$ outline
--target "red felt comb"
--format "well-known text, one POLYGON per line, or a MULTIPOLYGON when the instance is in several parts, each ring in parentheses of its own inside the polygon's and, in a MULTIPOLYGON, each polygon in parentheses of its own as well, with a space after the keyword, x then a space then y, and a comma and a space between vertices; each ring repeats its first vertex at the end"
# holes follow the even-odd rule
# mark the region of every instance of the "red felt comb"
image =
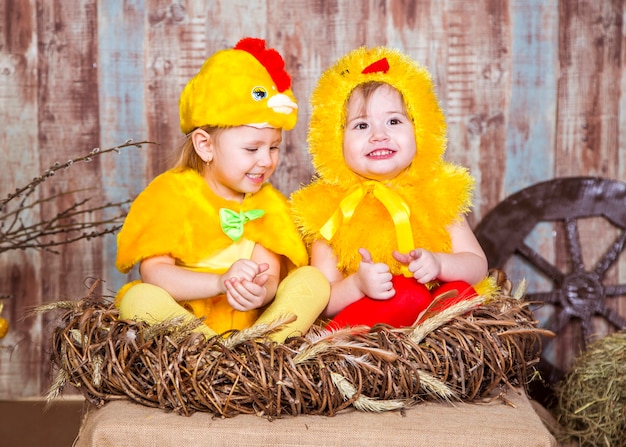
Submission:
POLYGON ((265 40, 261 39, 248 37, 240 40, 234 48, 248 52, 258 60, 267 70, 280 92, 287 90, 291 84, 291 79, 285 68, 285 62, 279 53, 273 49, 265 47, 265 40))
POLYGON ((385 73, 388 71, 390 67, 387 58, 383 58, 376 61, 368 66, 364 69, 363 68, 362 74, 366 74, 370 73, 381 72, 385 73))

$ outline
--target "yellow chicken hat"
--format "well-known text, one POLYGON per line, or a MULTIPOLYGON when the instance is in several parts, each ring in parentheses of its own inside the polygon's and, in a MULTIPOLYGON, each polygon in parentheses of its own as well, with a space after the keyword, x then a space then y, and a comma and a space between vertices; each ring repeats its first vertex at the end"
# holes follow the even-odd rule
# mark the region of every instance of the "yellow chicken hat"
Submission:
POLYGON ((241 39, 234 48, 219 51, 206 60, 200 70, 188 83, 183 90, 179 102, 181 131, 186 134, 199 127, 208 125, 220 127, 247 125, 261 128, 268 127, 290 130, 295 126, 297 119, 297 104, 291 88, 291 79, 285 68, 284 60, 276 50, 266 48, 264 39, 248 38, 241 39))

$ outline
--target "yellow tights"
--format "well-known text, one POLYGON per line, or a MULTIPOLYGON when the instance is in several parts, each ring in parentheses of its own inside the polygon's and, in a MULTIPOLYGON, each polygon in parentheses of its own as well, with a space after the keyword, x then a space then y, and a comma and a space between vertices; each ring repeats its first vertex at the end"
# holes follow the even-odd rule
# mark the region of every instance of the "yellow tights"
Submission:
MULTIPOLYGON (((314 267, 306 266, 292 271, 279 285, 275 298, 266 310, 260 315, 254 324, 269 324, 285 316, 294 315, 298 318, 294 322, 286 324, 269 337, 276 342, 283 342, 287 337, 305 334, 327 305, 330 294, 330 285, 322 273, 314 267)), ((160 287, 145 283, 138 283, 128 289, 118 305, 120 318, 142 321, 152 324, 180 317, 188 321, 197 318, 194 314, 187 310, 166 291, 160 287)), ((218 334, 207 325, 203 324, 193 330, 203 334, 208 338, 218 334)))

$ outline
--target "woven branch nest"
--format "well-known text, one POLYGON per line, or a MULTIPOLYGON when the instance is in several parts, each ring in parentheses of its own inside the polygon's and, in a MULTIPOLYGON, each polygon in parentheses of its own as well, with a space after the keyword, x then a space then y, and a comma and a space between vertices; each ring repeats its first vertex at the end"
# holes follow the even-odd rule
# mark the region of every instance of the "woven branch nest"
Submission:
POLYGON ((315 326, 303 337, 294 337, 281 344, 270 341, 266 336, 280 324, 252 328, 209 340, 191 331, 199 322, 183 325, 173 321, 154 326, 118 318, 118 311, 107 297, 96 297, 91 293, 81 300, 55 303, 40 310, 66 309, 52 336, 52 361, 57 374, 48 396, 49 401, 59 395, 68 383, 77 388, 89 402, 99 407, 110 400, 124 398, 149 406, 187 415, 200 411, 228 417, 240 414, 256 414, 270 419, 283 416, 308 414, 332 416, 350 406, 362 411, 383 411, 404 408, 423 401, 473 401, 491 394, 501 385, 526 387, 529 376, 540 355, 542 333, 528 306, 522 299, 502 295, 486 303, 479 297, 430 316, 414 327, 398 329, 379 324, 372 329, 360 327, 331 332, 315 326))

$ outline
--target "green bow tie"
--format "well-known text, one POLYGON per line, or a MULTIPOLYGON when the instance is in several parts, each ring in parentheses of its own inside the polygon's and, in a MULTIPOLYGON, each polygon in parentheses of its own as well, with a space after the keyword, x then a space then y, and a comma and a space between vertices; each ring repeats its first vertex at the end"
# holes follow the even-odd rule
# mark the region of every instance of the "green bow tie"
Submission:
POLYGON ((219 212, 221 227, 224 233, 231 239, 236 242, 242 237, 244 230, 244 224, 252 220, 258 219, 265 214, 265 210, 256 209, 245 211, 236 212, 226 208, 221 208, 219 212))

